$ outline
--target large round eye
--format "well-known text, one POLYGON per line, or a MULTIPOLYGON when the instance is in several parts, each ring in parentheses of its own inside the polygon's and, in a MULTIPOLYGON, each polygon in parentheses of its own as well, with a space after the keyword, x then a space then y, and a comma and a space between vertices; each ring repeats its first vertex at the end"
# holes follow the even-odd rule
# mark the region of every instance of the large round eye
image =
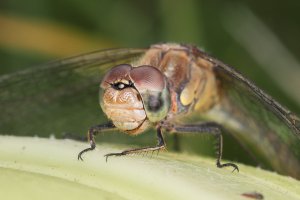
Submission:
MULTIPOLYGON (((128 75, 129 73, 132 68, 132 66, 128 64, 122 64, 114 67, 108 71, 102 80, 101 85, 102 88, 106 88, 112 84, 116 82, 115 81, 119 80, 124 79, 129 76, 128 75)), ((122 85, 117 85, 121 90, 122 85)))
POLYGON ((156 68, 151 66, 144 65, 142 66, 136 67, 131 70, 130 73, 130 77, 133 82, 135 87, 137 88, 139 92, 142 92, 146 90, 155 91, 161 91, 163 90, 165 86, 165 82, 164 80, 165 78, 163 74, 156 68))
POLYGON ((169 91, 167 87, 167 82, 165 76, 155 67, 145 65, 143 66, 136 67, 131 70, 129 74, 130 78, 133 83, 135 88, 137 89, 141 96, 144 103, 144 108, 147 114, 148 119, 152 122, 156 122, 161 120, 166 117, 170 106, 170 98, 169 91))

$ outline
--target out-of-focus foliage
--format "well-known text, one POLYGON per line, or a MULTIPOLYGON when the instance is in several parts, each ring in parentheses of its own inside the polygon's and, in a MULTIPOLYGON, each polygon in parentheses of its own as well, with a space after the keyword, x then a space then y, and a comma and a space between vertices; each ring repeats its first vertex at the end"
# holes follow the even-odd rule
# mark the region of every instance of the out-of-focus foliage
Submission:
MULTIPOLYGON (((284 2, 243 0, 244 1, 228 0, 190 0, 179 2, 169 0, 139 1, 135 0, 129 1, 117 0, 113 1, 95 0, 88 1, 72 0, 61 1, 57 0, 5 0, 0 3, 0 74, 9 73, 56 59, 100 49, 115 47, 145 47, 151 44, 161 42, 191 43, 203 48, 214 56, 235 67, 280 102, 296 113, 300 113, 299 93, 300 79, 289 87, 284 84, 292 81, 288 74, 293 74, 297 76, 300 66, 296 58, 300 57, 299 41, 300 29, 300 3, 293 0, 288 0, 284 2), (288 73, 273 74, 274 71, 278 71, 273 62, 272 56, 277 59, 287 61, 279 65, 288 73), (258 36, 247 31, 247 27, 258 34, 258 36), (290 70, 290 62, 297 67, 290 70), (274 49, 279 50, 273 52, 271 44, 276 44, 274 49), (258 25, 261 25, 269 31, 262 30, 258 25), (258 55, 266 55, 263 60, 258 55)), ((152 137, 130 138, 114 135, 104 137, 103 141, 130 143, 143 144, 156 139, 152 137)), ((198 150, 200 145, 207 146, 207 140, 199 144, 200 140, 181 138, 181 148, 198 150)), ((233 146, 230 151, 231 159, 239 157, 240 147, 236 147, 225 140, 225 156, 229 146, 233 146)), ((168 146, 174 143, 169 139, 168 146)), ((45 136, 50 133, 40 133, 45 136)), ((83 134, 80 129, 79 134, 83 134)))

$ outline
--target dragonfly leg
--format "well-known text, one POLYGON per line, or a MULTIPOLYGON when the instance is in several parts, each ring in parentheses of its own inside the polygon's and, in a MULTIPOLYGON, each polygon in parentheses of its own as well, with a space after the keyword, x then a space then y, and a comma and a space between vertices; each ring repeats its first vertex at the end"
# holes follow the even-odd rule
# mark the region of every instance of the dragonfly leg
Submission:
POLYGON ((106 159, 107 162, 108 158, 108 157, 113 156, 122 156, 130 154, 140 153, 152 151, 152 152, 157 151, 158 151, 165 148, 165 143, 162 135, 161 128, 162 127, 158 127, 157 129, 157 133, 158 143, 156 146, 152 147, 147 147, 131 149, 125 150, 119 153, 110 153, 105 155, 106 159))
POLYGON ((205 133, 215 135, 217 139, 218 143, 217 144, 217 159, 216 164, 218 168, 222 168, 228 166, 233 167, 233 171, 238 170, 236 171, 240 171, 237 165, 233 163, 221 163, 223 146, 223 138, 221 130, 221 126, 219 124, 212 122, 207 122, 205 123, 200 124, 184 125, 166 125, 166 129, 172 132, 181 133, 196 133, 201 134, 205 133))
POLYGON ((78 160, 82 160, 83 162, 82 155, 83 154, 87 152, 95 149, 96 145, 95 141, 95 137, 98 133, 108 131, 113 129, 116 127, 110 122, 106 124, 97 125, 92 127, 88 130, 87 137, 90 144, 90 147, 85 149, 80 152, 79 152, 78 156, 78 160))

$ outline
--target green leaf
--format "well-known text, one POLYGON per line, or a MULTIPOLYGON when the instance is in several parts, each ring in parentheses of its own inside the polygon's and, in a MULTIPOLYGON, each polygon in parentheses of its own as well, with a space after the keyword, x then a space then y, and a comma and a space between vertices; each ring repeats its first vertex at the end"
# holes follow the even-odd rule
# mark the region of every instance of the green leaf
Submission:
POLYGON ((300 185, 297 180, 259 169, 239 164, 240 172, 231 172, 231 169, 220 169, 215 166, 214 160, 183 154, 161 152, 157 157, 156 153, 143 156, 111 157, 106 164, 103 155, 110 152, 118 152, 125 148, 118 146, 98 145, 95 151, 85 154, 83 162, 77 160, 77 153, 89 144, 67 140, 47 139, 27 137, 0 136, 0 177, 1 199, 31 199, 88 199, 169 199, 236 199, 244 199, 240 194, 252 192, 261 193, 267 199, 300 199, 300 185))

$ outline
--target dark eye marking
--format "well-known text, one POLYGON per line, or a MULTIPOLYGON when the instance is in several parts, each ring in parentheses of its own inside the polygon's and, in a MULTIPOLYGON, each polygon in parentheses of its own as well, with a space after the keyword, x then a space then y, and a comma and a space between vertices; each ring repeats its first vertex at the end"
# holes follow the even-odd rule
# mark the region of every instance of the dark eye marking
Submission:
POLYGON ((149 101, 148 106, 149 110, 154 112, 160 110, 164 103, 161 98, 161 95, 156 96, 150 95, 149 97, 149 101))

